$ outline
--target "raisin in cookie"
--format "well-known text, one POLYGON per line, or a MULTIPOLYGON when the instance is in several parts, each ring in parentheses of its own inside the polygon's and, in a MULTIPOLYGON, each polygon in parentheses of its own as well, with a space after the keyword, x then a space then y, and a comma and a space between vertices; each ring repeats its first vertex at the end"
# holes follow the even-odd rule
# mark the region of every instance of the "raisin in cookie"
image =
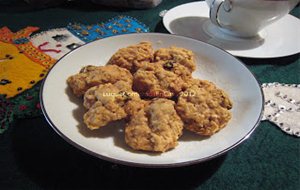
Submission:
POLYGON ((170 98, 182 91, 186 89, 189 85, 192 78, 191 72, 185 67, 180 64, 175 62, 164 61, 160 61, 155 63, 150 63, 143 67, 138 70, 133 76, 133 89, 138 92, 139 92, 142 97, 149 97, 153 98, 157 97, 164 98, 170 98))
POLYGON ((190 72, 192 72, 196 69, 196 65, 194 55, 192 51, 183 48, 175 47, 172 47, 168 48, 162 48, 155 51, 154 55, 154 59, 155 61, 159 61, 163 60, 165 61, 176 62, 184 66, 189 69, 190 72))
POLYGON ((194 80, 194 83, 186 91, 182 92, 178 99, 176 106, 177 112, 185 124, 185 128, 196 133, 201 135, 210 136, 217 132, 221 129, 224 128, 231 118, 231 114, 229 110, 232 108, 232 103, 228 96, 225 92, 218 88, 212 83, 208 81, 200 80, 194 80))
POLYGON ((145 107, 137 109, 138 110, 135 114, 130 117, 130 120, 125 129, 125 140, 127 144, 131 147, 136 150, 140 150, 160 152, 164 152, 175 147, 178 143, 177 142, 178 138, 182 135, 183 123, 179 116, 177 114, 174 107, 174 102, 170 100, 166 99, 158 98, 159 99, 154 99, 150 102, 143 105, 145 107))

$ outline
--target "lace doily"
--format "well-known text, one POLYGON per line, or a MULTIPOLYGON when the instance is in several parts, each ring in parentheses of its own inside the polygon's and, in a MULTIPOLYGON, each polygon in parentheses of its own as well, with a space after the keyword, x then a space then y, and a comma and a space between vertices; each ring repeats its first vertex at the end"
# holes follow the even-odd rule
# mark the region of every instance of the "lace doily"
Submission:
POLYGON ((300 137, 300 84, 281 84, 276 82, 274 83, 268 83, 262 84, 262 88, 264 93, 265 99, 264 116, 262 120, 268 120, 275 124, 285 132, 291 135, 296 135, 294 136, 300 137))

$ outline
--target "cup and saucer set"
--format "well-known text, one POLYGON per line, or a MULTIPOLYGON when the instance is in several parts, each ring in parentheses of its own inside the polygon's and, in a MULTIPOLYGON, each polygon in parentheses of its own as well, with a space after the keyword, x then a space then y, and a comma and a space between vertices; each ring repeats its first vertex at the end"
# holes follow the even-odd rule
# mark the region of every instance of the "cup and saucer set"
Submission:
POLYGON ((257 0, 205 0, 207 1, 194 2, 181 5, 173 8, 167 11, 163 14, 163 24, 170 33, 189 37, 212 44, 225 50, 235 56, 251 58, 276 58, 288 56, 296 54, 300 52, 300 20, 288 13, 299 3, 299 0, 279 1, 257 0))

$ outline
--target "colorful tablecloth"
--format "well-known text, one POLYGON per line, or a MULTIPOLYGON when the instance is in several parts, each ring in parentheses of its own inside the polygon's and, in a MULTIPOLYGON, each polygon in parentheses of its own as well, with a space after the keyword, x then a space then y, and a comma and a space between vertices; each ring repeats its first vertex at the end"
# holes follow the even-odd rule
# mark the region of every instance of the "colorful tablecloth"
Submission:
POLYGON ((62 28, 57 28, 39 32, 39 27, 27 27, 16 32, 12 32, 8 27, 4 27, 0 28, 0 100, 1 107, 0 114, 0 134, 3 133, 14 120, 20 118, 33 117, 41 114, 39 102, 39 95, 40 81, 46 76, 47 72, 57 60, 70 51, 86 43, 99 39, 115 35, 137 32, 149 32, 149 28, 134 18, 122 15, 113 18, 106 22, 88 25, 77 23, 71 23, 62 28), (31 35, 34 31, 35 35, 31 35))

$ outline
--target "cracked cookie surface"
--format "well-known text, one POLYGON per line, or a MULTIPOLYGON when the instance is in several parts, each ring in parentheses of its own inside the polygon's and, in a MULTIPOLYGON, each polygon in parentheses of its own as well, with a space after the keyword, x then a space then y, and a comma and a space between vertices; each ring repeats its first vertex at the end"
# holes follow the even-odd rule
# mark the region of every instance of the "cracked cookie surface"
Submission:
POLYGON ((130 118, 130 120, 125 129, 125 140, 127 144, 131 147, 136 150, 142 150, 160 152, 164 152, 173 148, 178 144, 177 142, 178 138, 182 135, 183 123, 180 118, 177 114, 174 106, 174 102, 167 99, 159 98, 151 101, 145 104, 134 114, 130 118))
POLYGON ((141 43, 123 48, 119 49, 115 54, 114 53, 108 62, 108 65, 116 65, 118 66, 126 69, 133 73, 137 70, 145 63, 151 62, 153 59, 153 52, 152 44, 149 42, 141 42, 141 43))
POLYGON ((81 69, 80 73, 70 76, 67 80, 67 82, 72 91, 77 97, 81 97, 89 88, 102 84, 110 83, 112 84, 116 83, 120 81, 126 82, 128 86, 132 86, 132 77, 131 73, 127 70, 123 68, 119 67, 115 65, 108 65, 106 66, 87 66, 81 69))
POLYGON ((110 84, 104 84, 92 87, 85 93, 84 98, 84 107, 89 110, 84 114, 84 122, 88 128, 93 129, 97 129, 104 126, 113 121, 119 120, 128 116, 125 109, 126 104, 130 101, 134 101, 140 99, 139 95, 131 90, 125 89, 123 85, 119 84, 115 85, 108 83, 110 84))
POLYGON ((154 52, 154 61, 160 61, 162 60, 167 61, 171 61, 176 62, 186 67, 191 72, 195 71, 196 67, 195 57, 193 52, 189 50, 184 48, 175 47, 171 47, 167 48, 161 48, 154 52))
POLYGON ((208 81, 202 80, 194 80, 194 83, 186 91, 182 92, 178 99, 178 101, 176 105, 176 109, 179 115, 185 124, 185 128, 200 135, 210 136, 214 134, 220 130, 220 129, 224 128, 231 118, 231 114, 229 110, 232 108, 232 103, 228 96, 225 92, 218 88, 212 83, 208 81))
POLYGON ((185 67, 175 62, 164 61, 160 61, 155 63, 150 63, 139 69, 133 76, 133 89, 141 94, 142 97, 148 97, 153 98, 157 97, 164 98, 170 98, 184 90, 189 86, 190 80, 192 80, 192 76, 190 71, 185 67))

